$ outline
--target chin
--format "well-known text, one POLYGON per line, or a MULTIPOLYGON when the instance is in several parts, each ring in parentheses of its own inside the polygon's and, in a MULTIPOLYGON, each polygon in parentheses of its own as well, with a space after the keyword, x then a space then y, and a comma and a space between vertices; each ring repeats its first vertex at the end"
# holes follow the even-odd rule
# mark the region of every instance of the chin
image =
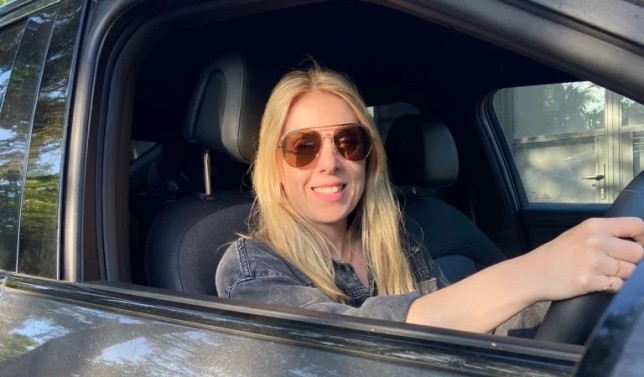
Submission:
POLYGON ((316 223, 327 225, 330 225, 338 223, 348 218, 348 211, 345 215, 345 213, 341 214, 342 215, 337 214, 326 216, 320 216, 319 214, 311 219, 316 223))

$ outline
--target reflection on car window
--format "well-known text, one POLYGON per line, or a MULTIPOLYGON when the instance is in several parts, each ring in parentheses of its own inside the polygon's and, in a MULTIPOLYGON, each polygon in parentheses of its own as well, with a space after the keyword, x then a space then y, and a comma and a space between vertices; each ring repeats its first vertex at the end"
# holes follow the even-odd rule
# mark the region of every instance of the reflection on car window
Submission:
POLYGON ((0 0, 0 12, 4 8, 12 4, 17 2, 17 0, 0 0))
POLYGON ((134 161, 150 150, 158 144, 155 142, 146 141, 142 141, 132 140, 130 147, 130 161, 134 161))
MULTIPOLYGON (((21 165, 23 161, 23 151, 20 149, 25 147, 20 141, 19 136, 13 124, 4 121, 6 117, 0 115, 0 139, 0 269, 15 270, 16 266, 17 237, 18 217, 20 202, 20 192, 22 184, 21 165)), ((0 31, 0 114, 4 115, 7 111, 4 101, 12 71, 17 48, 25 28, 25 22, 0 31)))
POLYGON ((71 64, 76 42, 79 23, 79 2, 68 1, 61 5, 55 18, 53 31, 45 64, 34 120, 27 166, 24 198, 20 226, 18 272, 53 278, 58 276, 57 262, 58 252, 59 198, 64 130, 70 86, 69 84, 71 64))
POLYGON ((529 201, 536 203, 611 203, 619 193, 643 168, 644 105, 588 82, 567 83, 504 89, 494 95, 494 108, 510 146, 529 201))
MULTIPOLYGON (((14 67, 5 96, 3 109, 0 115, 0 127, 10 129, 15 133, 12 140, 15 165, 14 170, 20 182, 11 194, 16 200, 12 210, 2 215, 12 218, 19 218, 24 189, 25 165, 32 122, 34 106, 41 74, 47 44, 50 35, 53 18, 53 14, 51 10, 36 17, 31 17, 27 22, 14 62, 14 67)), ((13 238, 11 247, 15 254, 17 240, 13 238)))

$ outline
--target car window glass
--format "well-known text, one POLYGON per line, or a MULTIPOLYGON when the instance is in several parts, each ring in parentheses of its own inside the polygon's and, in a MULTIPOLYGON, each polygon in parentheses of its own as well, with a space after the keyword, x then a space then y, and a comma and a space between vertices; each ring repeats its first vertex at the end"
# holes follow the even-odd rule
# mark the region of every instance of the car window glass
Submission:
POLYGON ((33 123, 26 173, 26 180, 20 226, 18 272, 53 278, 58 278, 57 260, 59 253, 59 211, 61 174, 66 118, 70 87, 70 74, 73 56, 76 45, 79 22, 79 2, 70 1, 63 3, 54 14, 43 13, 42 18, 49 17, 53 25, 48 50, 44 65, 33 123))
MULTIPOLYGON (((17 2, 17 0, 0 0, 0 11, 4 10, 4 8, 8 8, 11 5, 17 2)), ((20 1, 24 3, 26 1, 20 1)))
POLYGON ((78 25, 79 2, 68 1, 59 7, 49 7, 31 15, 25 21, 6 28, 0 33, 0 172, 0 269, 4 269, 53 278, 57 277, 58 233, 58 212, 60 177, 63 140, 72 53, 76 45, 76 36, 78 25))
MULTIPOLYGON (((27 22, 16 56, 13 69, 5 97, 4 104, 0 118, 0 128, 10 129, 13 133, 14 166, 12 170, 20 183, 15 186, 11 196, 16 199, 12 208, 3 215, 12 218, 19 219, 24 190, 25 168, 30 133, 33 120, 33 112, 47 44, 50 36, 53 18, 53 14, 51 10, 36 17, 31 17, 27 22)), ((17 239, 13 238, 11 248, 15 254, 17 239)))
POLYGON ((611 203, 627 183, 644 168, 644 105, 589 82, 571 82, 566 83, 502 89, 494 95, 494 109, 504 131, 522 181, 529 203, 611 203))
MULTIPOLYGON (((21 165, 24 159, 24 144, 18 133, 17 126, 3 120, 0 124, 0 269, 15 270, 17 245, 18 217, 23 179, 21 173, 21 165)), ((4 114, 9 111, 5 105, 5 97, 13 69, 13 65, 19 43, 25 29, 25 22, 0 30, 0 119, 5 120, 4 114)))

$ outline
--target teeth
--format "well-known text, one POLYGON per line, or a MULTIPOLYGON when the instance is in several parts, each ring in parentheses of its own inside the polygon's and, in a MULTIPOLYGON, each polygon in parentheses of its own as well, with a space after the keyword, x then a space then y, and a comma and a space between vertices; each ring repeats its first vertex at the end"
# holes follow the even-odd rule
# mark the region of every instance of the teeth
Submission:
POLYGON ((314 191, 319 193, 326 194, 332 194, 341 191, 344 186, 345 185, 337 185, 339 186, 321 187, 317 187, 313 188, 314 191))

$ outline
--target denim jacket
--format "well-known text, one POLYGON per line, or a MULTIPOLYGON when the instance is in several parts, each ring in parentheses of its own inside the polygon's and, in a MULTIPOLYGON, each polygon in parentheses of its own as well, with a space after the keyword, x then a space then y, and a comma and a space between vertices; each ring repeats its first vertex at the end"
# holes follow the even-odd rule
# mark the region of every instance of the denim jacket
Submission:
POLYGON ((369 272, 367 288, 363 285, 350 264, 338 262, 334 262, 336 285, 349 297, 347 303, 338 303, 322 293, 307 276, 274 252, 271 248, 252 239, 240 238, 228 247, 218 267, 216 275, 216 287, 220 297, 268 303, 363 317, 399 321, 405 321, 412 302, 419 297, 443 287, 448 284, 442 272, 436 263, 432 261, 428 251, 419 244, 413 243, 408 247, 407 256, 415 278, 417 291, 400 295, 376 296, 377 289, 373 276, 369 272))

